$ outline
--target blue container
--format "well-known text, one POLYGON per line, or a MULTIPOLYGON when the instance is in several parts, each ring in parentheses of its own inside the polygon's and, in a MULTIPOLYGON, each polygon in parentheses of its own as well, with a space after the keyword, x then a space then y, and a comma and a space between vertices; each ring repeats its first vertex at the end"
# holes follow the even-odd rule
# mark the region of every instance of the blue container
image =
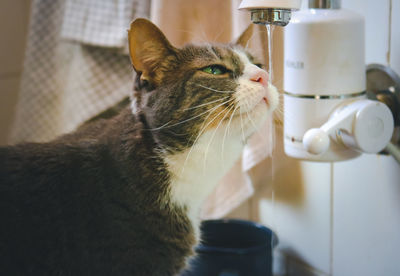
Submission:
POLYGON ((204 221, 201 226, 202 236, 202 240, 200 245, 196 247, 197 256, 191 261, 189 269, 181 274, 181 276, 272 276, 272 249, 277 243, 277 237, 271 230, 259 224, 253 222, 241 220, 232 220, 214 220, 204 221))

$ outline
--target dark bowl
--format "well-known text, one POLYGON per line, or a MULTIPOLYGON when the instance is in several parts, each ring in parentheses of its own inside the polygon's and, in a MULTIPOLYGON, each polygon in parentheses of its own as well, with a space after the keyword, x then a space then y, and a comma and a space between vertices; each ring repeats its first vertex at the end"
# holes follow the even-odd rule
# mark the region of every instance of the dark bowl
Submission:
POLYGON ((249 275, 254 276, 268 276, 272 275, 272 249, 278 242, 276 235, 268 228, 259 224, 250 221, 229 219, 222 220, 212 220, 204 221, 201 226, 201 244, 196 247, 196 257, 191 260, 189 269, 180 274, 184 276, 245 276, 249 275))

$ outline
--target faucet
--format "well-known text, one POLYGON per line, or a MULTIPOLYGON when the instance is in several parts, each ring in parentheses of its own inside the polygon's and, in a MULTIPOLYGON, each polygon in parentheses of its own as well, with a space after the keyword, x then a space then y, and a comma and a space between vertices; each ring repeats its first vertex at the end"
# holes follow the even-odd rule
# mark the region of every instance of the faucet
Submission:
POLYGON ((255 24, 285 26, 288 24, 291 18, 292 11, 300 9, 301 4, 301 0, 245 0, 240 3, 239 9, 246 10, 250 11, 251 15, 251 21, 255 24))

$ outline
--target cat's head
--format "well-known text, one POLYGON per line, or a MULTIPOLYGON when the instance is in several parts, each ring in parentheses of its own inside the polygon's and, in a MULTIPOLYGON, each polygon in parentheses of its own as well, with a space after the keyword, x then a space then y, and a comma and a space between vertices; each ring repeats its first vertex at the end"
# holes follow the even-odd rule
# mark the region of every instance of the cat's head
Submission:
POLYGON ((246 140, 265 120, 278 105, 278 92, 274 87, 268 85, 269 74, 259 67, 258 63, 253 56, 246 51, 245 47, 252 33, 251 27, 245 31, 236 43, 226 45, 220 44, 187 45, 182 48, 176 48, 170 44, 161 31, 149 21, 144 19, 138 19, 132 22, 129 32, 129 41, 131 61, 137 74, 132 106, 134 112, 142 113, 145 117, 149 127, 161 144, 170 151, 180 151, 193 145, 197 139, 206 133, 214 132, 224 136, 239 140, 246 140))

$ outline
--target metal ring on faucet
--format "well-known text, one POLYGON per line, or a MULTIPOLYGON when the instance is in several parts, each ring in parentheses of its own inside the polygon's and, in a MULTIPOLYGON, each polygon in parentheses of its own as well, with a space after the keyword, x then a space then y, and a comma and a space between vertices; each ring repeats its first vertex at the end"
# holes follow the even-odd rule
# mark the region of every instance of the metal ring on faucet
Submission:
POLYGON ((328 95, 316 95, 300 94, 296 94, 288 92, 285 91, 284 94, 293 97, 307 99, 319 100, 332 99, 343 99, 360 97, 366 95, 366 91, 349 94, 328 95))

